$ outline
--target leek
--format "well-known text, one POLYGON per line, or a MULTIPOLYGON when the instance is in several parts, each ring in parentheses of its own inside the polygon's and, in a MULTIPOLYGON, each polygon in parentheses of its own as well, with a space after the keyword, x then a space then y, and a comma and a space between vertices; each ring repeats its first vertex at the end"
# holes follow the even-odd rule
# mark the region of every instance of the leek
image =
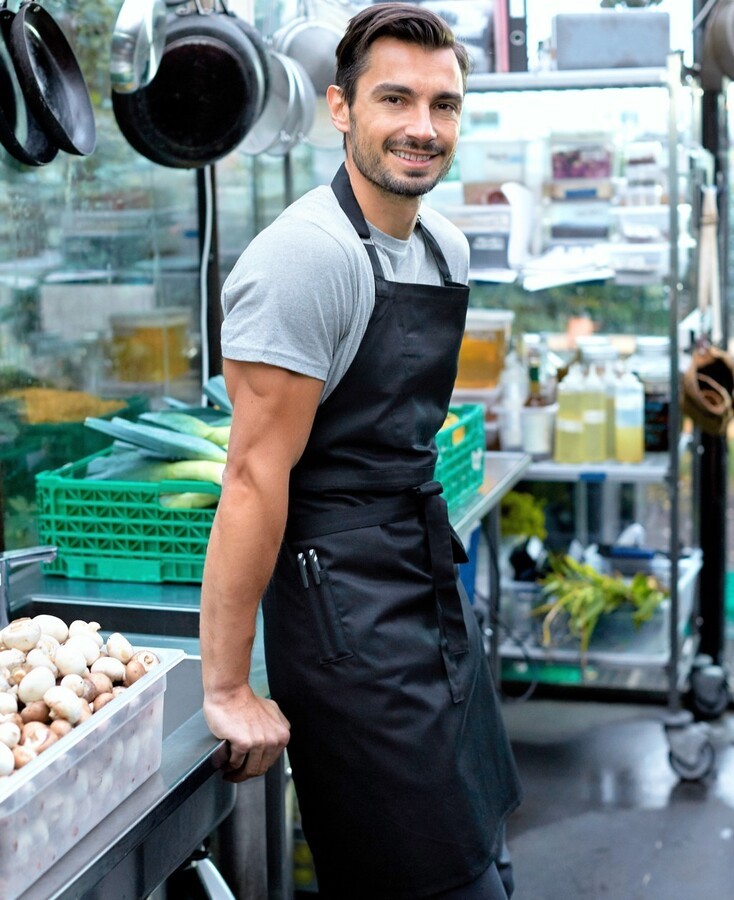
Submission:
POLYGON ((206 439, 225 448, 229 442, 231 417, 220 420, 222 424, 215 425, 208 423, 193 415, 180 411, 162 411, 158 412, 146 412, 139 415, 139 420, 150 422, 183 434, 187 434, 206 439))
POLYGON ((205 438, 147 424, 143 422, 132 422, 116 417, 110 420, 87 417, 85 425, 117 439, 155 453, 169 459, 187 460, 200 459, 226 462, 226 450, 221 446, 205 438))

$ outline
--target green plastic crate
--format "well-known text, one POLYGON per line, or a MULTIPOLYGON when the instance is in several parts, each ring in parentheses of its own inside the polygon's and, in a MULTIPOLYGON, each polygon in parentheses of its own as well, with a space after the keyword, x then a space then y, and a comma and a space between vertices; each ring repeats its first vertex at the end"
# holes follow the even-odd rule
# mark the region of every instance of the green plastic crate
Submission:
POLYGON ((57 546, 57 558, 43 567, 46 572, 72 578, 138 582, 201 582, 206 551, 215 511, 215 506, 199 509, 172 509, 161 504, 161 495, 188 492, 210 492, 219 496, 220 488, 214 484, 190 481, 164 481, 156 483, 115 480, 95 480, 86 477, 88 464, 98 457, 110 453, 109 449, 54 470, 40 473, 36 476, 36 496, 40 542, 57 546))
POLYGON ((449 412, 453 413, 459 418, 456 422, 441 429, 436 437, 438 456, 434 477, 443 484, 443 495, 451 512, 460 507, 474 496, 483 483, 484 473, 484 453, 486 444, 484 426, 484 407, 479 404, 464 404, 450 407, 449 412))

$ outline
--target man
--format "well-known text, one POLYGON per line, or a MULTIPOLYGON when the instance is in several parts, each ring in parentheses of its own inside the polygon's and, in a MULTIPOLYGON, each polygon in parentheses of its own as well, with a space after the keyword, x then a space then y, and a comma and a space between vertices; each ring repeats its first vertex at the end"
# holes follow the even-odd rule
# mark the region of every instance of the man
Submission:
POLYGON ((474 615, 457 585, 452 563, 466 558, 448 523, 445 503, 433 478, 435 442, 451 396, 467 304, 468 246, 463 234, 430 208, 419 216, 420 198, 448 172, 456 148, 468 65, 466 53, 441 18, 417 6, 388 3, 369 7, 353 17, 337 50, 337 75, 327 94, 333 124, 344 136, 346 160, 330 187, 319 187, 296 202, 250 244, 224 285, 223 356, 234 415, 225 482, 210 541, 202 593, 201 640, 207 722, 214 734, 230 743, 229 777, 236 781, 263 774, 287 744, 306 837, 313 853, 321 896, 337 900, 405 898, 506 898, 496 867, 504 819, 519 801, 519 788, 474 615), (247 684, 256 613, 262 595, 270 700, 256 697, 247 684))

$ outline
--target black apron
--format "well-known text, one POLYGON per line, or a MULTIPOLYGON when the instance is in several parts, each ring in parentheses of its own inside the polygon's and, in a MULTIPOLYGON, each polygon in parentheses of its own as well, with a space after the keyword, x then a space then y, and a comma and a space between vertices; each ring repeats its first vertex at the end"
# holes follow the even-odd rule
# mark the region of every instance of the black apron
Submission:
POLYGON ((387 282, 343 165, 331 187, 364 243, 375 274, 375 306, 357 354, 337 387, 319 407, 305 453, 292 473, 286 538, 263 603, 265 646, 270 692, 293 726, 289 752, 305 836, 313 854, 321 895, 342 900, 425 897, 476 878, 498 854, 502 822, 519 801, 519 786, 475 616, 456 578, 454 564, 467 558, 450 526, 440 484, 432 480, 436 458, 435 435, 443 423, 452 391, 468 301, 468 287, 452 282, 443 253, 425 227, 418 225, 442 275, 442 286, 387 282))

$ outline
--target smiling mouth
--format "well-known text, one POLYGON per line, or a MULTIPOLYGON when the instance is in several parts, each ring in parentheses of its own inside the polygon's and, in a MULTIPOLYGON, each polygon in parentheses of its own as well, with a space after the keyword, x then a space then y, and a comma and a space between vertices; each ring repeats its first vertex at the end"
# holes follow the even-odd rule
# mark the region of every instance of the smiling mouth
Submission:
POLYGON ((429 162, 435 158, 435 154, 423 154, 407 151, 406 150, 392 149, 391 152, 399 158, 412 162, 429 162))

